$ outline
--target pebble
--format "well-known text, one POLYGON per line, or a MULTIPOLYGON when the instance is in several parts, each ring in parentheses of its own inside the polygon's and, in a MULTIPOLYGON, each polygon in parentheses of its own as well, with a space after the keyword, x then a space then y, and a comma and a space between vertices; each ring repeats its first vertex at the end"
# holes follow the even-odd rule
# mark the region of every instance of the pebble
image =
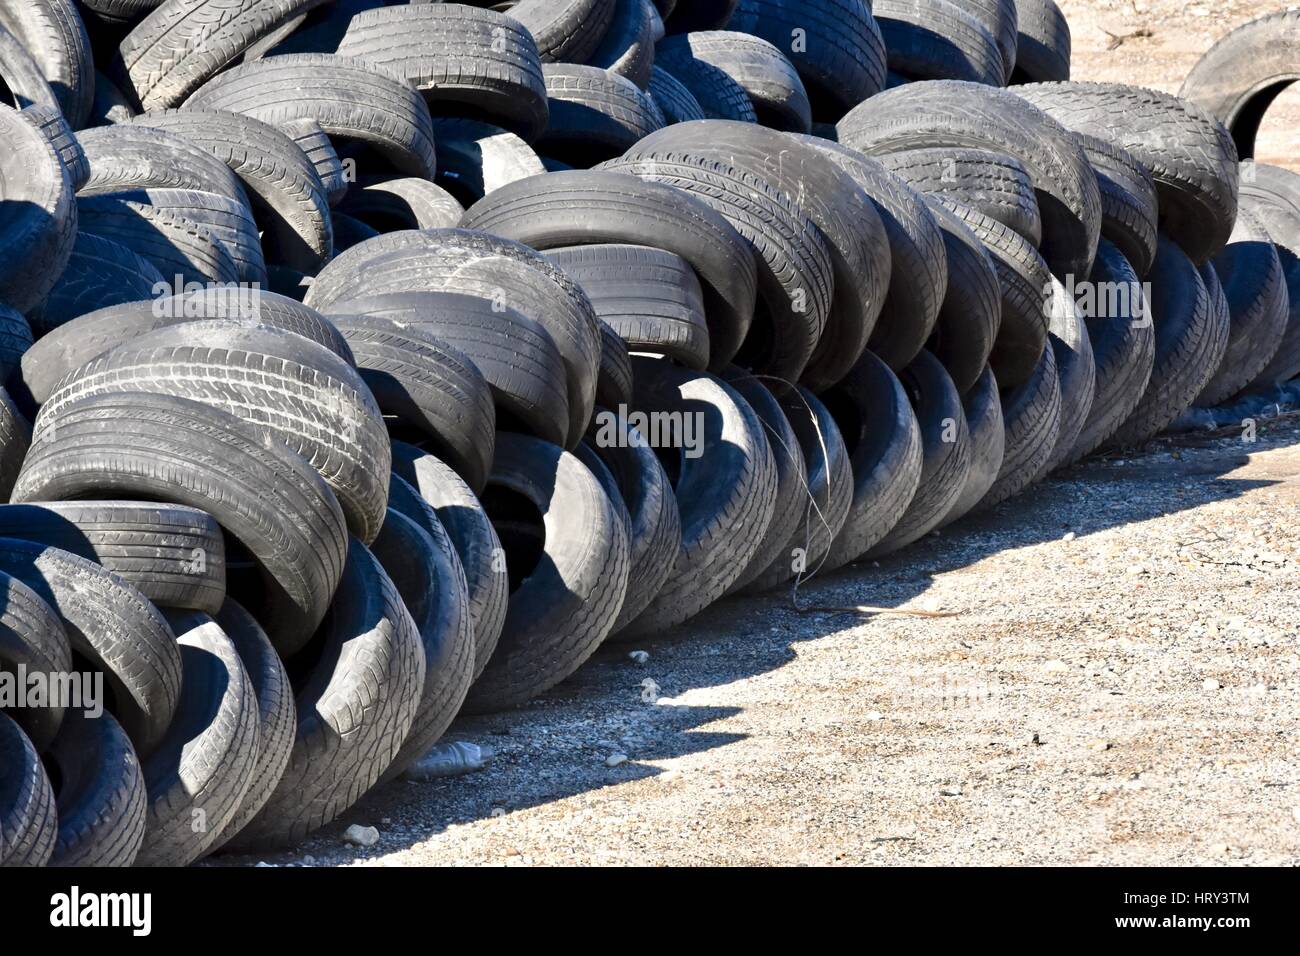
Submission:
POLYGON ((660 686, 657 682, 650 678, 646 678, 641 683, 641 691, 640 695, 643 702, 653 704, 660 700, 660 686))
POLYGON ((1062 540, 1067 542, 1075 540, 1077 536, 1075 531, 1070 531, 1063 535, 1062 540))
POLYGON ((353 845, 363 847, 370 847, 376 844, 380 838, 380 834, 377 828, 353 824, 347 828, 343 836, 344 842, 353 845))
POLYGON ((939 793, 940 795, 948 797, 957 797, 962 796, 963 792, 960 787, 948 787, 946 788, 940 788, 939 793))
POLYGON ((1203 681, 1202 686, 1203 690, 1212 691, 1220 689, 1222 686, 1220 682, 1212 678, 1208 678, 1203 681))
POLYGON ((1047 662, 1044 668, 1047 672, 1052 673, 1064 672, 1069 670, 1069 666, 1064 662, 1060 660, 1054 660, 1047 662))
POLYGON ((628 758, 626 754, 617 752, 608 756, 605 761, 605 765, 611 768, 619 766, 627 762, 628 758))
POLYGON ((506 811, 504 807, 494 807, 491 811, 491 816, 495 818, 500 818, 506 816, 506 811))
POLYGON ((878 721, 883 719, 883 714, 877 711, 873 711, 865 714, 865 719, 869 721, 878 721))
POLYGON ((1112 746, 1108 741, 1096 740, 1089 744, 1089 749, 1096 752, 1103 752, 1109 750, 1112 746))
POLYGON ((628 658, 635 663, 639 665, 644 665, 649 661, 650 657, 649 653, 643 650, 634 650, 628 653, 628 658))

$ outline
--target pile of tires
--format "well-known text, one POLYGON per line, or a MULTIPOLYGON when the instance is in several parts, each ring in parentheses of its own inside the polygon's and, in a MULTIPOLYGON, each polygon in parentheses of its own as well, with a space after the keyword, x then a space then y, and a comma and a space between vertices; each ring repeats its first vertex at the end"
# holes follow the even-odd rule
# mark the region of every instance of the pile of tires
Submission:
MULTIPOLYGON (((512 5, 286 0, 0 0, 0 246, 0 588, 0 677, 41 674, 103 693, 0 708, 0 864, 184 865, 216 851, 292 845, 427 754, 458 714, 515 708, 557 687, 605 643, 659 637, 724 597, 794 586, 811 575, 898 551, 969 514, 993 507, 1088 453, 1145 442, 1195 405, 1214 406, 1300 374, 1300 177, 1280 168, 1238 164, 1260 97, 1208 86, 1199 67, 1185 99, 1130 87, 1069 81, 1069 28, 1051 0, 524 0, 512 5)), ((1262 30, 1296 52, 1290 14, 1262 30)))

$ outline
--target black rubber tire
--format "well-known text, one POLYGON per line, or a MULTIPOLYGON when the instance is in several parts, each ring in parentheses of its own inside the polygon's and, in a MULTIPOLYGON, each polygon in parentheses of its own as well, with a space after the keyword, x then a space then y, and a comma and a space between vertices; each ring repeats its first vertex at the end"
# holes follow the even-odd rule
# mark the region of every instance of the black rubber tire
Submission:
POLYGON ((1256 389, 1286 382, 1300 374, 1300 175, 1287 169, 1255 163, 1249 177, 1243 176, 1241 200, 1245 208, 1261 220, 1272 238, 1282 264, 1286 280, 1290 313, 1287 327, 1277 353, 1269 364, 1248 387, 1256 389))
POLYGON ((509 595, 509 583, 503 548, 493 526, 477 497, 453 470, 435 457, 405 443, 395 441, 392 507, 427 527, 425 508, 431 508, 450 538, 460 559, 467 585, 468 607, 474 638, 474 680, 480 675, 495 651, 505 620, 509 595), (413 501, 407 491, 413 491, 418 498, 413 501))
MULTIPOLYGON (((388 0, 333 0, 333 2, 313 6, 299 25, 273 46, 261 50, 257 60, 296 53, 335 53, 354 16, 361 13, 390 5, 388 0)), ((245 60, 250 59, 246 53, 245 60)))
POLYGON ((1195 406, 1209 408, 1224 403, 1257 377, 1276 355, 1286 331, 1290 308, 1287 286, 1280 258, 1268 232, 1258 218, 1243 210, 1239 214, 1231 240, 1211 261, 1229 305, 1231 321, 1227 347, 1216 371, 1194 402, 1195 406))
POLYGON ((996 378, 991 368, 986 366, 977 383, 964 397, 963 404, 970 440, 970 467, 962 489, 951 509, 944 517, 940 527, 956 522, 970 512, 984 497, 998 478, 1005 452, 1006 433, 1001 401, 996 378))
POLYGON ((913 362, 898 375, 912 405, 921 434, 922 464, 919 485, 904 513, 884 537, 865 553, 865 558, 874 559, 895 552, 921 539, 941 523, 962 494, 969 476, 972 450, 970 436, 961 396, 940 361, 924 349, 913 362))
POLYGON ((621 405, 631 406, 634 393, 634 376, 627 342, 608 324, 601 322, 602 357, 597 386, 597 405, 616 409, 621 405))
POLYGON ((681 517, 671 483, 659 459, 644 437, 617 408, 599 409, 584 441, 575 454, 600 478, 591 458, 603 464, 618 492, 618 499, 627 512, 630 550, 628 581, 623 603, 611 631, 610 640, 621 640, 620 631, 643 611, 657 595, 673 570, 681 545, 681 517))
POLYGON ((522 23, 535 40, 543 62, 584 62, 596 51, 614 17, 615 0, 521 0, 509 10, 510 16, 522 23))
POLYGON ((1054 0, 1015 0, 1017 15, 1017 42, 1015 66, 1009 82, 1016 84, 1039 82, 1066 81, 1070 80, 1071 52, 1071 32, 1065 16, 1054 0))
POLYGON ((695 148, 666 143, 655 147, 639 145, 626 157, 605 165, 610 170, 632 173, 646 180, 673 186, 697 196, 724 216, 751 245, 757 269, 758 307, 735 359, 737 365, 796 382, 807 364, 826 325, 834 289, 834 274, 829 246, 803 207, 765 178, 723 158, 695 155, 695 148))
POLYGON ((532 35, 511 16, 486 9, 477 9, 461 4, 428 3, 382 7, 355 15, 336 52, 382 67, 404 79, 422 93, 432 112, 439 115, 462 115, 494 123, 532 142, 546 130, 548 113, 547 95, 538 48, 532 35))
MULTIPOLYGON (((0 572, 0 595, 4 602, 0 612, 0 670, 12 678, 24 667, 28 674, 59 675, 73 671, 73 661, 71 647, 63 624, 48 603, 30 587, 11 575, 0 572)), ((65 705, 59 700, 49 700, 42 706, 15 707, 12 702, 5 705, 9 713, 38 752, 46 750, 57 734, 65 712, 65 705)))
POLYGON ((0 847, 0 868, 45 866, 53 853, 58 831, 58 824, 54 793, 36 747, 15 721, 0 712, 0 831, 5 835, 0 847))
POLYGON ((187 109, 145 114, 131 120, 131 125, 172 132, 213 155, 231 169, 242 182, 263 227, 266 253, 271 260, 307 272, 314 272, 334 254, 328 194, 317 169, 298 144, 280 130, 247 116, 216 110, 187 109))
POLYGON ((185 866, 206 854, 231 820, 251 781, 259 749, 259 714, 255 692, 233 641, 216 621, 200 611, 174 611, 167 616, 176 634, 183 666, 184 693, 163 742, 143 762, 142 770, 148 795, 145 837, 134 864, 138 866, 185 866))
POLYGON ((63 383, 42 408, 42 418, 61 415, 62 410, 91 396, 125 391, 158 393, 196 401, 236 416, 267 441, 278 440, 317 469, 338 498, 352 532, 364 542, 372 541, 383 523, 392 455, 382 413, 358 371, 321 346, 289 331, 222 320, 183 323, 158 329, 89 361, 63 383))
POLYGON ((410 229, 422 230, 452 228, 458 224, 464 211, 459 202, 445 190, 434 183, 414 177, 388 177, 359 180, 339 205, 339 210, 373 227, 382 233, 410 229))
POLYGON ((661 38, 664 26, 651 0, 615 0, 613 19, 600 44, 586 62, 626 78, 642 89, 647 88, 654 59, 657 27, 661 38))
POLYGON ((1227 242, 1235 221, 1239 183, 1238 156, 1231 136, 1212 115, 1193 104, 1166 93, 1121 84, 1077 83, 1035 84, 1016 88, 1016 92, 1074 131, 1097 136, 1129 151, 1153 176, 1158 190, 1160 229, 1182 247, 1197 266, 1210 258, 1227 242))
POLYGON ((968 207, 957 205, 945 200, 951 211, 972 230, 988 251, 995 267, 1002 292, 1002 317, 989 361, 1003 389, 1014 388, 1034 376, 1048 336, 1047 294, 1054 280, 1047 263, 1029 242, 1016 232, 968 207))
POLYGON ((316 171, 331 207, 338 205, 348 192, 353 171, 346 169, 327 133, 315 120, 309 117, 282 122, 279 126, 280 131, 290 138, 301 150, 316 171))
MULTIPOLYGON (((802 373, 804 384, 818 392, 842 378, 860 355, 876 325, 887 292, 892 258, 887 232, 870 194, 831 157, 808 143, 759 126, 716 121, 675 125, 642 141, 628 156, 638 156, 664 150, 693 149, 699 157, 712 157, 761 179, 792 199, 809 218, 829 253, 833 277, 830 304, 825 321, 802 373)), ((775 351, 784 351, 785 334, 778 325, 775 351)), ((762 327, 750 333, 763 335, 762 327)))
POLYGON ((853 491, 848 517, 834 541, 821 569, 826 573, 857 560, 884 538, 900 520, 919 488, 923 459, 921 430, 905 389, 897 376, 872 351, 866 351, 847 377, 820 397, 830 411, 843 436, 852 467, 853 491))
POLYGON ((78 225, 77 208, 73 195, 72 182, 55 149, 36 126, 6 106, 0 105, 0 137, 6 145, 7 159, 0 180, 0 248, 7 250, 0 268, 0 301, 24 314, 38 305, 55 285, 72 252, 78 225))
POLYGON ((174 188, 213 192, 247 205, 248 197, 236 173, 206 150, 175 133, 126 123, 80 131, 78 137, 90 165, 90 177, 78 193, 81 197, 141 188, 174 188))
POLYGON ((728 24, 730 29, 762 37, 775 45, 790 58, 803 80, 812 104, 814 119, 835 122, 846 111, 884 89, 887 69, 885 46, 878 26, 871 13, 871 4, 865 0, 741 0, 728 24))
POLYGON ((365 223, 337 210, 332 210, 331 218, 334 235, 334 241, 333 245, 335 252, 340 252, 373 238, 377 237, 382 234, 365 223))
POLYGON ((31 325, 21 313, 7 306, 0 305, 0 384, 8 382, 20 366, 22 358, 28 350, 32 348, 34 341, 31 325))
POLYGON ((674 253, 644 245, 610 244, 562 247, 547 250, 546 255, 583 287, 601 320, 619 335, 629 351, 666 356, 688 368, 704 370, 709 364, 709 336, 703 292, 698 278, 687 261, 674 253))
POLYGON ((88 180, 90 173, 89 164, 83 148, 65 117, 53 107, 42 105, 31 105, 22 110, 20 115, 37 127, 54 148, 68 174, 74 191, 79 190, 88 180))
POLYGON ((826 153, 866 192, 877 208, 889 248, 889 282, 878 317, 867 346, 895 370, 905 367, 919 352, 935 328, 947 284, 947 263, 942 234, 923 197, 876 161, 827 140, 809 136, 802 141, 826 153))
POLYGON ((31 431, 31 425, 5 390, 0 386, 0 501, 8 501, 21 467, 29 450, 31 431))
POLYGON ((887 92, 851 112, 838 125, 839 142, 872 155, 921 148, 981 148, 1012 154, 1023 163, 1034 182, 1043 224, 1042 253, 1057 275, 1086 275, 1094 257, 1101 224, 1100 196, 1095 174, 1074 137, 1060 123, 1013 92, 968 82, 935 81, 910 84, 887 92))
MULTIPOLYGON (((772 388, 763 380, 733 366, 724 372, 723 379, 736 390, 761 421, 775 468, 777 479, 772 516, 755 549, 737 580, 724 592, 724 596, 739 593, 763 574, 773 562, 788 555, 788 543, 801 523, 807 508, 808 478, 804 456, 798 437, 772 388)), ((780 391, 790 391, 783 384, 780 391)))
POLYGON ((247 115, 273 126, 285 121, 307 117, 315 119, 332 139, 357 142, 376 149, 397 171, 431 180, 436 175, 436 157, 430 113, 420 93, 396 75, 358 59, 328 54, 293 54, 273 57, 238 66, 216 76, 189 98, 185 107, 209 110, 227 110, 247 115), (304 87, 313 90, 311 98, 300 95, 304 87))
POLYGON ((1155 256, 1158 227, 1158 202, 1155 182, 1150 172, 1125 149, 1103 139, 1082 133, 1076 135, 1096 173, 1102 201, 1102 236, 1115 244, 1139 277, 1145 276, 1155 256))
POLYGON ((668 35, 721 29, 727 25, 737 6, 738 0, 688 0, 688 2, 673 4, 672 12, 664 14, 665 30, 668 35))
POLYGON ((57 805, 58 831, 54 851, 47 865, 59 867, 128 867, 134 862, 145 835, 147 794, 138 757, 126 733, 109 712, 92 719, 76 709, 69 713, 54 744, 43 758, 58 779, 55 794, 57 805))
POLYGON ((537 249, 546 250, 578 244, 629 243, 648 245, 680 256, 695 270, 702 287, 709 332, 710 368, 723 368, 734 357, 752 322, 757 291, 756 265, 749 244, 722 214, 704 200, 670 186, 615 172, 579 171, 559 173, 510 184, 470 209, 465 216, 464 225, 511 238, 537 249))
POLYGON ((194 508, 129 501, 74 501, 0 505, 0 537, 18 538, 67 551, 94 562, 124 579, 159 608, 187 609, 215 613, 225 601, 225 548, 219 525, 211 516, 194 508))
POLYGON ((656 46, 656 67, 669 74, 688 90, 707 118, 753 123, 758 121, 754 105, 744 87, 726 71, 710 62, 707 52, 702 56, 696 54, 696 33, 683 33, 667 37, 656 46))
POLYGON ((158 300, 148 299, 107 307, 75 319, 48 332, 22 358, 20 370, 10 381, 17 397, 31 409, 46 402, 64 376, 101 355, 157 329, 185 322, 218 319, 248 320, 308 338, 335 354, 350 366, 356 363, 343 335, 319 313, 291 299, 272 292, 259 291, 254 295, 211 289, 158 300))
POLYGON ((165 0, 131 30, 122 41, 109 71, 122 89, 146 111, 178 106, 206 81, 240 56, 247 48, 308 8, 314 0, 182 0, 165 0))
POLYGON ((434 515, 427 515, 421 524, 390 508, 384 525, 374 547, 374 555, 388 574, 411 615, 421 639, 425 663, 425 676, 415 717, 398 753, 380 779, 390 781, 433 748, 459 712, 471 684, 475 667, 475 647, 464 571, 450 539, 434 515))
POLYGON ((1051 299, 1047 307, 1050 312, 1049 345, 1054 352, 1061 402, 1057 441, 1044 469, 1045 474, 1075 462, 1074 449, 1091 412, 1096 393, 1096 370, 1093 350, 1085 320, 1070 294, 1060 282, 1053 279, 1051 299))
POLYGON ((383 413, 417 430, 436 455, 453 466, 477 494, 485 486, 493 457, 496 420, 491 387, 471 358, 442 339, 422 324, 406 323, 379 315, 362 316, 340 315, 334 321, 349 342, 359 371, 383 413))
POLYGON ((802 81, 793 65, 783 52, 765 39, 747 33, 719 30, 689 34, 689 47, 694 58, 723 71, 745 91, 753 108, 757 122, 764 127, 791 132, 810 133, 812 125, 811 106, 802 81))
POLYGON ((21 110, 36 105, 60 110, 58 99, 42 71, 41 66, 18 37, 0 23, 0 88, 4 95, 4 104, 21 110))
POLYGON ((543 70, 549 109, 549 121, 544 132, 535 140, 538 151, 576 168, 587 167, 620 155, 652 132, 664 126, 664 118, 650 95, 625 78, 598 67, 564 63, 546 64, 543 70))
POLYGON ((507 561, 511 563, 511 595, 500 642, 488 665, 470 691, 465 704, 466 713, 492 712, 518 706, 555 686, 576 671, 610 633, 626 595, 631 549, 620 514, 593 474, 577 458, 560 447, 529 436, 500 433, 491 479, 482 501, 505 546, 507 561), (526 499, 534 513, 519 507, 518 498, 526 499), (535 526, 539 516, 545 530, 535 526))
POLYGON ((246 791, 233 814, 211 845, 210 850, 215 851, 235 837, 261 809, 274 791, 289 761, 293 746, 296 722, 295 703, 288 673, 269 638, 251 614, 233 600, 227 600, 215 617, 216 622, 233 644, 246 673, 257 708, 257 742, 256 757, 246 791))
MULTIPOLYGON (((0 540, 0 569, 30 587, 62 620, 73 652, 103 674, 110 690, 114 711, 141 753, 147 753, 161 740, 181 697, 180 657, 175 647, 175 638, 164 619, 147 599, 122 579, 90 561, 38 543, 8 538, 0 540)), ((63 715, 65 724, 70 718, 70 710, 63 715)))
POLYGON ((1117 246, 1103 238, 1090 278, 1093 289, 1115 289, 1114 309, 1109 303, 1100 306, 1094 301, 1083 309, 1093 353, 1096 383, 1092 408, 1069 457, 1076 461, 1100 447, 1130 416, 1138 406, 1151 378, 1155 355, 1155 334, 1142 286, 1136 273, 1117 246), (1118 295, 1127 289, 1126 298, 1118 295))
POLYGON ((497 309, 490 300, 448 292, 414 292, 382 294, 332 303, 328 308, 342 325, 355 325, 357 317, 364 321, 376 319, 412 326, 446 343, 476 366, 492 392, 497 427, 508 425, 557 443, 564 443, 571 420, 565 390, 565 366, 554 340, 543 326, 511 308, 497 309))
MULTIPOLYGON (((500 127, 474 119, 435 117, 433 123, 439 151, 438 183, 460 202, 472 204, 501 187, 517 180, 544 173, 546 169, 536 152, 519 136, 500 127)), ((453 226, 459 222, 460 212, 442 225, 453 226)))
POLYGON ((931 148, 905 151, 882 156, 880 162, 920 193, 941 197, 971 208, 1017 232, 1036 247, 1042 240, 1042 220, 1032 181, 1024 165, 1013 156, 984 149, 931 148))
POLYGON ((1155 260, 1146 280, 1152 296, 1148 304, 1154 329, 1155 349, 1153 369, 1146 389, 1135 410, 1106 442, 1107 447, 1122 448, 1139 446, 1162 431, 1190 406, 1220 365, 1227 346, 1231 321, 1225 300, 1216 303, 1218 281, 1210 265, 1198 269, 1178 245, 1162 234, 1155 260), (1210 278, 1216 289, 1207 288, 1205 278, 1210 278))
POLYGON ((365 546, 352 538, 344 572, 325 619, 309 645, 286 663, 294 684, 297 707, 297 727, 290 761, 269 801, 228 846, 241 849, 287 846, 337 818, 372 787, 396 757, 417 713, 425 680, 424 652, 421 637, 394 584, 365 546))
POLYGON ((1017 54, 1019 17, 1015 0, 945 0, 968 15, 983 27, 994 37, 1003 67, 1002 74, 1008 79, 1013 73, 1017 54))
POLYGON ((43 336, 52 330, 83 315, 107 307, 151 298, 165 280, 156 266, 120 243, 88 232, 79 232, 66 266, 57 283, 40 306, 31 313, 31 327, 43 336))
POLYGON ((745 569, 771 521, 776 501, 776 466, 759 417, 731 386, 711 374, 680 369, 659 358, 633 358, 636 385, 635 411, 649 413, 675 411, 687 416, 704 415, 704 435, 700 437, 700 457, 687 458, 684 449, 661 449, 661 460, 678 452, 676 465, 668 469, 678 505, 682 532, 680 551, 672 572, 652 603, 621 632, 625 639, 658 634, 689 619, 721 596, 745 569))
POLYGON ((932 196, 927 204, 942 234, 948 267, 947 286, 934 331, 926 347, 945 367, 959 393, 965 396, 981 378, 997 337, 1002 318, 1002 294, 998 273, 993 259, 979 238, 962 219, 932 196))
POLYGON ((165 281, 182 287, 194 283, 204 286, 210 284, 235 284, 239 282, 239 270, 230 254, 207 227, 187 217, 170 211, 120 197, 125 194, 114 193, 79 197, 77 201, 79 223, 84 230, 119 243, 135 252, 159 270, 165 281))
POLYGON ((31 54, 58 101, 60 111, 72 128, 79 129, 86 125, 90 115, 95 85, 90 40, 76 4, 71 0, 4 0, 0 5, 0 25, 12 33, 31 54))
POLYGON ((129 28, 129 24, 142 18, 150 11, 159 6, 162 0, 80 0, 79 5, 85 18, 93 25, 97 23, 129 28))
MULTIPOLYGON (((113 199, 140 203, 183 218, 204 227, 232 260, 239 282, 251 287, 266 285, 268 278, 261 236, 252 212, 248 207, 216 193, 174 189, 141 189, 108 194, 95 200, 113 199)), ((158 290, 152 290, 136 299, 152 297, 158 290)), ((84 309, 79 315, 92 310, 84 309)))
POLYGON ((1061 395, 1054 348, 1044 348, 1034 375, 1022 385, 1002 390, 1002 410, 1005 432, 1003 461, 996 480, 973 510, 987 510, 1026 489, 1043 475, 1056 446, 1060 427, 1061 395))
POLYGON ((263 433, 219 409, 171 396, 133 392, 117 392, 83 399, 57 415, 44 415, 13 496, 16 502, 76 499, 119 494, 142 499, 161 498, 207 511, 255 557, 265 583, 254 609, 280 652, 289 655, 307 640, 323 616, 342 571, 346 534, 344 515, 328 485, 308 463, 282 443, 265 441, 263 433), (104 451, 105 434, 111 436, 111 451, 104 451))
POLYGON ((806 485, 801 490, 797 522, 785 546, 766 569, 747 586, 745 594, 770 590, 788 582, 817 574, 848 516, 853 496, 853 473, 843 437, 829 410, 810 390, 801 387, 796 391, 789 391, 780 399, 781 407, 796 436, 805 465, 806 485))
POLYGON ((1004 63, 997 39, 987 27, 958 6, 945 0, 873 0, 872 13, 880 29, 887 52, 889 70, 919 80, 960 80, 1001 87, 1005 85, 1004 63))
POLYGON ((703 108, 692 91, 673 75, 660 67, 656 66, 652 68, 647 90, 654 100, 664 118, 666 125, 695 120, 702 120, 707 118, 703 108))
POLYGON ((96 70, 94 77, 94 86, 95 94, 90 115, 84 128, 107 126, 126 121, 135 115, 136 111, 122 92, 109 78, 96 70))
POLYGON ((1184 82, 1179 96, 1199 106, 1217 118, 1231 133, 1241 159, 1254 157, 1256 138, 1265 115, 1275 99, 1300 78, 1300 11, 1291 9, 1260 17, 1238 27, 1216 41, 1191 70, 1184 82))
POLYGON ((598 320, 588 298, 571 278, 530 247, 500 236, 464 229, 389 233, 339 255, 317 278, 308 293, 307 303, 334 311, 339 300, 396 293, 431 292, 459 293, 481 298, 495 315, 494 325, 512 308, 541 324, 551 337, 562 358, 567 382, 567 444, 576 444, 587 427, 593 405, 600 350, 598 320))

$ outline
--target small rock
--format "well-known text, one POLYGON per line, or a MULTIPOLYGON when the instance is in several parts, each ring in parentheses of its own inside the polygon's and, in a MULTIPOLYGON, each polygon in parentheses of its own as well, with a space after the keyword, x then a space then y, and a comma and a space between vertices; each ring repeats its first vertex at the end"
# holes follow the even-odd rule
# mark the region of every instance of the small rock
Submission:
POLYGON ((1148 573, 1148 569, 1142 565, 1130 565, 1125 570, 1125 574, 1128 576, 1140 576, 1148 573))
POLYGON ((883 719, 883 714, 877 711, 873 711, 865 714, 865 719, 869 721, 878 721, 883 719))
POLYGON ((939 794, 946 797, 957 797, 962 796, 963 792, 960 787, 948 787, 939 789, 939 794))
POLYGON ((1222 686, 1220 682, 1212 678, 1208 678, 1203 681, 1202 686, 1203 690, 1212 691, 1220 689, 1222 686))
POLYGON ((638 665, 645 665, 648 661, 650 657, 649 653, 643 650, 634 650, 628 653, 628 658, 638 665))
POLYGON ((1067 542, 1075 540, 1077 536, 1075 531, 1071 531, 1062 536, 1061 540, 1067 542))
POLYGON ((343 836, 344 842, 353 845, 363 847, 370 847, 376 844, 380 838, 380 834, 377 828, 353 824, 347 828, 343 836))
POLYGON ((643 702, 653 704, 659 701, 661 689, 657 682, 650 678, 646 678, 641 683, 641 699, 643 702))
POLYGON ((1227 855, 1232 849, 1230 845, 1225 843, 1212 845, 1209 849, 1209 852, 1213 855, 1220 856, 1227 855))
POLYGON ((1300 806, 1292 807, 1292 815, 1296 822, 1300 824, 1300 806))
POLYGON ((517 857, 522 856, 521 851, 514 847, 508 847, 505 852, 505 856, 510 857, 517 857))
POLYGON ((255 868, 274 868, 276 865, 263 861, 259 861, 255 866, 255 868))
POLYGON ((608 756, 605 761, 605 765, 611 768, 619 766, 627 762, 628 758, 626 754, 617 752, 608 756))
POLYGON ((1249 689, 1249 693, 1252 697, 1261 698, 1267 696, 1268 688, 1266 684, 1258 684, 1249 689))
POLYGON ((1069 667, 1066 663, 1060 660, 1052 660, 1045 664, 1044 669, 1050 673, 1056 673, 1068 671, 1069 667))
POLYGON ((506 811, 504 807, 494 807, 491 811, 490 815, 494 818, 500 818, 506 816, 506 811))
POLYGON ((1108 741, 1096 740, 1089 743, 1089 749, 1096 752, 1103 752, 1108 750, 1112 747, 1108 741))
POLYGON ((307 855, 302 858, 301 863, 304 866, 312 866, 316 865, 317 861, 315 857, 311 855, 307 855))

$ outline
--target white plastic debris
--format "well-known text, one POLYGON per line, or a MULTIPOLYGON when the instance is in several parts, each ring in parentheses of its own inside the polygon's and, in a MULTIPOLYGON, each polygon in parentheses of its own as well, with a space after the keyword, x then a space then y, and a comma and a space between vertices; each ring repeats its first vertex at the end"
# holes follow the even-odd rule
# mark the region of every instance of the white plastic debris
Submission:
POLYGON ((465 741, 439 743, 405 772, 405 778, 415 780, 427 780, 457 776, 483 769, 496 753, 492 748, 465 741))

